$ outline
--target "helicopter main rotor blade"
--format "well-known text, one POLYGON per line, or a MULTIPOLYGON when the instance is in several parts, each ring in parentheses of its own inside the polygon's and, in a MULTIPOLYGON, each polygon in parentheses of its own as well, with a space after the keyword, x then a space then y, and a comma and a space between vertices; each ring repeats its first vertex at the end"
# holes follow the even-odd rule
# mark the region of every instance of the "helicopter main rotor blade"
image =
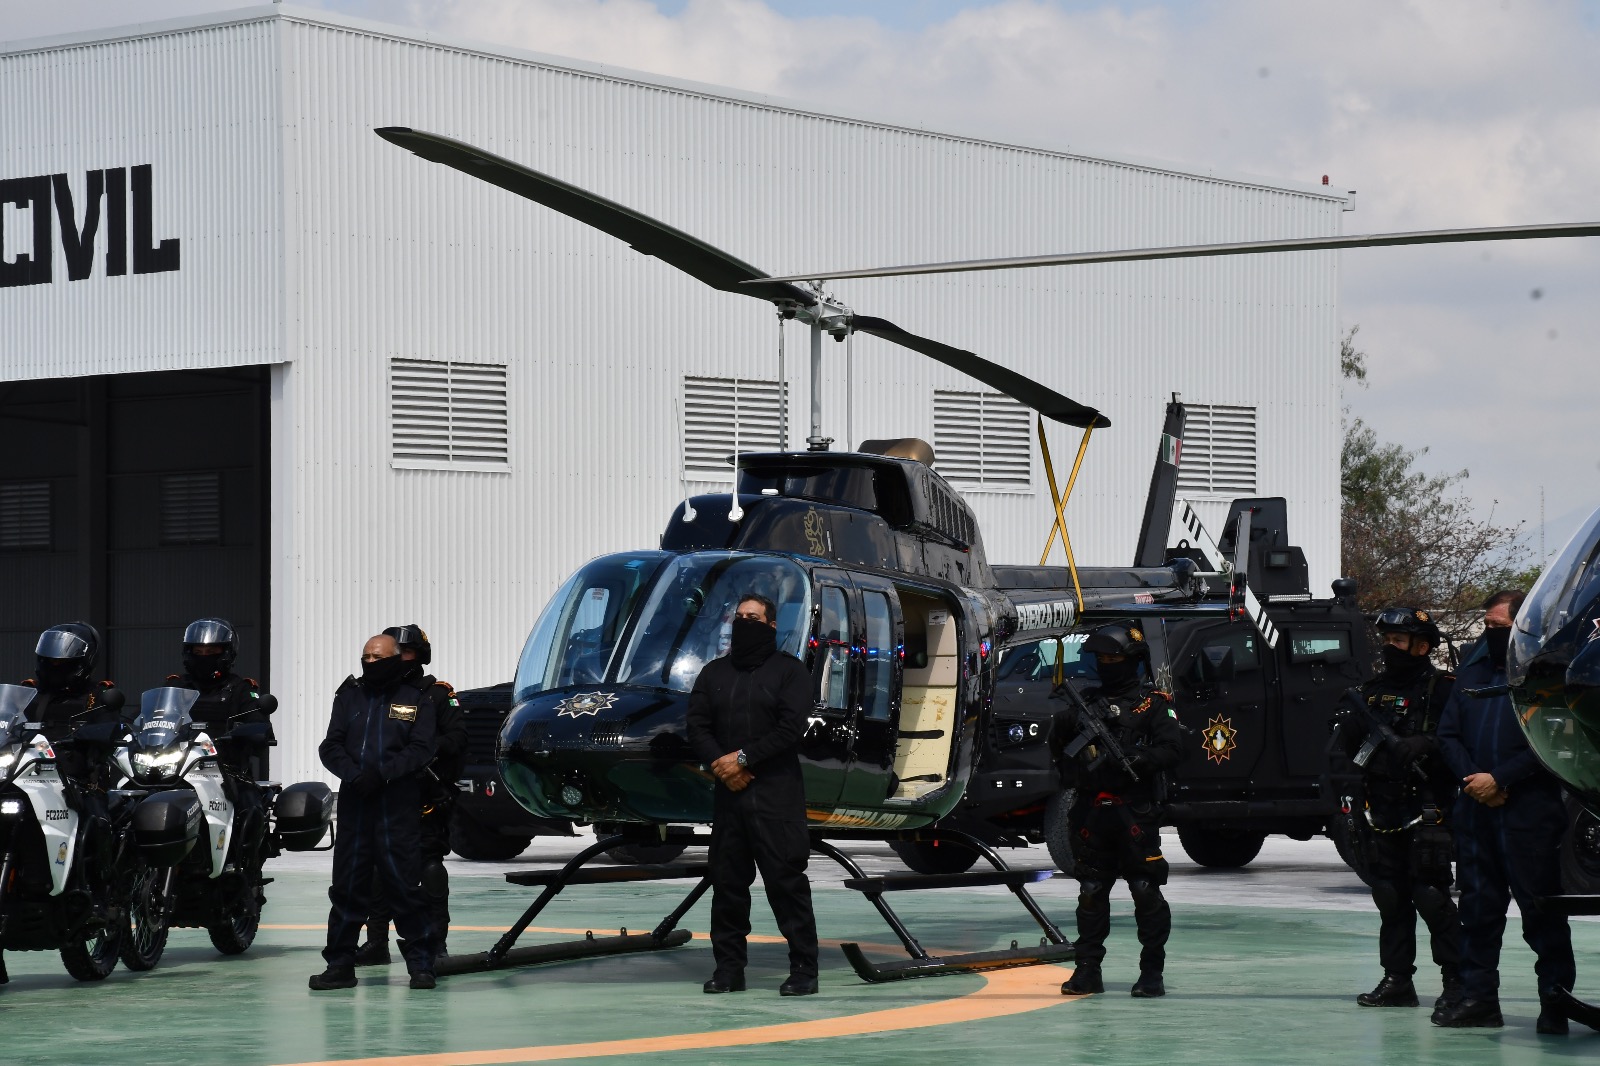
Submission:
POLYGON ((676 228, 587 191, 465 143, 447 137, 402 127, 376 128, 377 135, 430 161, 440 163, 539 203, 622 240, 641 253, 660 259, 715 289, 770 300, 788 300, 807 307, 817 302, 814 294, 789 283, 767 283, 768 275, 731 255, 676 228))
POLYGON ((913 334, 882 318, 856 315, 850 320, 854 329, 911 349, 970 376, 1015 399, 1047 418, 1080 428, 1109 426, 1111 421, 1095 409, 1081 404, 1017 373, 968 351, 913 334))
POLYGON ((835 280, 1058 266, 1288 252, 1411 245, 1592 236, 1600 236, 1600 222, 1440 230, 1242 242, 958 261, 928 264, 845 270, 827 270, 766 279, 766 283, 835 280))

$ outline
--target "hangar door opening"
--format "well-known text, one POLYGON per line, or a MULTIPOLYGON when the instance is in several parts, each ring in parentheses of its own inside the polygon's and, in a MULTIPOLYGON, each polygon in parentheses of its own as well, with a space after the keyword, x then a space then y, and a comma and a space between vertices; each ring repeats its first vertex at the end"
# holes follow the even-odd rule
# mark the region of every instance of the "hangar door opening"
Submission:
POLYGON ((97 677, 112 677, 134 702, 139 692, 180 669, 182 627, 198 617, 217 616, 231 620, 242 638, 237 671, 267 683, 269 430, 267 367, 0 383, 0 602, 0 680, 15 681, 33 675, 36 635, 49 625, 77 619, 92 623, 105 641, 97 677))

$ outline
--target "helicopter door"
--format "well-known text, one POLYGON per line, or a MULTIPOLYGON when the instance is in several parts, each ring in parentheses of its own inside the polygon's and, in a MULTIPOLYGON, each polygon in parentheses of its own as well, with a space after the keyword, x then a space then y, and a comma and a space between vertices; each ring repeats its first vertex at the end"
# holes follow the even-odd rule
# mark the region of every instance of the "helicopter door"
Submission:
POLYGON ((849 763, 859 680, 859 661, 855 653, 851 606, 852 592, 847 575, 838 572, 817 571, 811 667, 815 684, 816 700, 800 750, 808 810, 828 810, 836 805, 843 790, 849 763))
POLYGON ((878 808, 888 796, 893 778, 897 724, 899 719, 902 666, 900 651, 904 643, 904 627, 899 601, 890 582, 854 575, 864 627, 857 649, 860 678, 854 710, 855 725, 841 805, 854 808, 878 808))

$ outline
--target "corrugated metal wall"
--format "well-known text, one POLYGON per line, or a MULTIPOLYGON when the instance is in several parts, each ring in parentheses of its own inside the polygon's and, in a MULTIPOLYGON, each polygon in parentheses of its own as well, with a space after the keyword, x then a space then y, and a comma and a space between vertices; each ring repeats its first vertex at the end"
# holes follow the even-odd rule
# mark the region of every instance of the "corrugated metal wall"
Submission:
MULTIPOLYGON (((704 289, 671 268, 543 208, 407 154, 374 136, 373 127, 400 124, 464 139, 654 215, 776 274, 806 268, 1337 233, 1337 199, 836 119, 389 35, 330 20, 280 19, 287 364, 273 369, 273 679, 282 699, 278 774, 312 777, 328 699, 372 631, 413 620, 431 630, 439 673, 463 688, 507 679, 536 613, 560 579, 592 554, 652 544, 672 507, 695 486, 681 480, 680 400, 683 375, 773 376, 777 325, 768 304, 704 289), (509 364, 512 471, 501 473, 392 470, 389 461, 386 366, 391 356, 509 364)), ((1080 562, 1129 562, 1167 394, 1259 408, 1261 494, 1284 494, 1319 585, 1337 574, 1338 339, 1336 258, 1319 254, 849 282, 835 288, 855 308, 995 359, 1104 409, 1116 424, 1097 433, 1069 511, 1080 562)), ((853 397, 854 438, 933 434, 933 389, 975 388, 973 381, 873 338, 856 338, 854 382, 845 381, 845 346, 828 343, 827 432, 844 442, 847 396, 853 397)), ((973 493, 993 561, 1036 560, 1051 519, 1039 464, 1033 493, 973 493)), ((791 441, 803 440, 809 395, 803 330, 790 327, 791 441)), ((1057 469, 1069 464, 1077 432, 1053 429, 1057 469)), ((230 28, 242 56, 257 46, 262 26, 230 28)))
MULTIPOLYGON (((50 205, 54 259, 50 283, 0 288, 0 380, 260 364, 281 358, 282 304, 277 45, 276 25, 260 21, 251 24, 195 28, 154 37, 98 42, 0 56, 0 180, 65 173, 71 189, 76 227, 85 225, 89 170, 124 169, 126 273, 108 277, 111 221, 109 197, 102 201, 91 274, 79 281, 68 278, 60 223, 50 205), (150 235, 154 241, 177 238, 178 269, 137 274, 137 220, 130 167, 150 166, 150 235)), ((33 253, 32 212, 3 206, 4 261, 33 253)))

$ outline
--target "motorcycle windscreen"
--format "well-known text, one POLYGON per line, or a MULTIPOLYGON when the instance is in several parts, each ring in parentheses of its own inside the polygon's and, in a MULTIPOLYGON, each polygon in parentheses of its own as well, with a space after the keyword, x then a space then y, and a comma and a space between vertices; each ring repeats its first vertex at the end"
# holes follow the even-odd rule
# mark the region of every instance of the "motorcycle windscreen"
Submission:
POLYGON ((192 721, 190 711, 201 695, 197 690, 175 687, 162 687, 144 691, 141 697, 141 709, 133 724, 133 732, 141 739, 141 745, 148 748, 161 747, 177 736, 178 732, 192 721))
POLYGON ((0 684, 0 746, 5 746, 16 741, 26 727, 26 713, 37 692, 34 688, 10 684, 0 684))

